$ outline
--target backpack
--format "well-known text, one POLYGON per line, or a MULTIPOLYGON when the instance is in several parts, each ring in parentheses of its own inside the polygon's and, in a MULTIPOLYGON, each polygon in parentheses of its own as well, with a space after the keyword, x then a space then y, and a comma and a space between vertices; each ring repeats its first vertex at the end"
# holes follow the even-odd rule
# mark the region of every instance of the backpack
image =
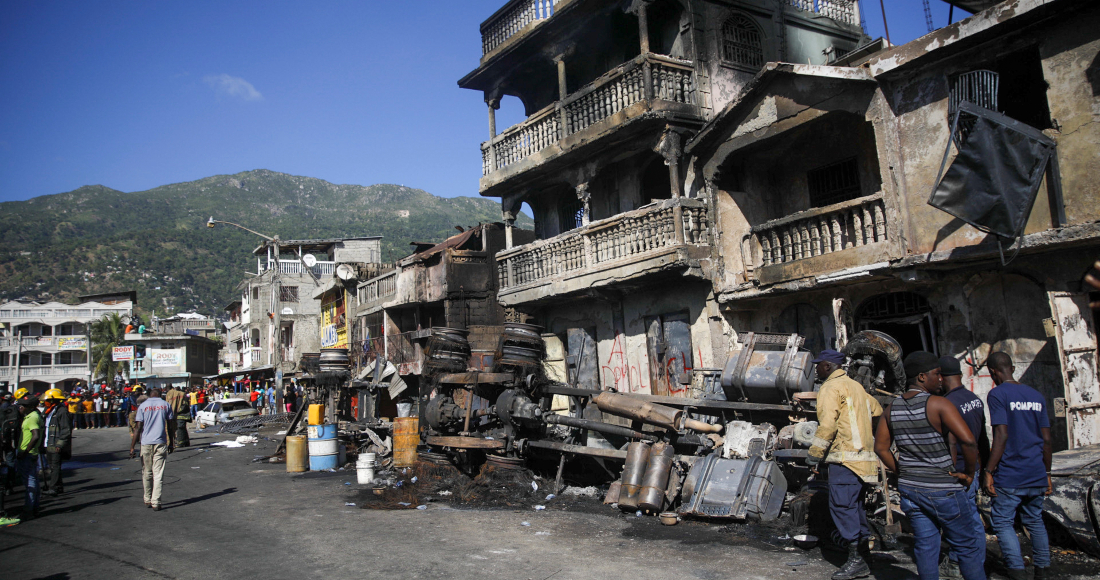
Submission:
POLYGON ((0 452, 5 456, 9 453, 15 452, 18 448, 20 443, 22 432, 22 422, 23 418, 20 414, 18 409, 15 405, 11 405, 0 410, 0 452))

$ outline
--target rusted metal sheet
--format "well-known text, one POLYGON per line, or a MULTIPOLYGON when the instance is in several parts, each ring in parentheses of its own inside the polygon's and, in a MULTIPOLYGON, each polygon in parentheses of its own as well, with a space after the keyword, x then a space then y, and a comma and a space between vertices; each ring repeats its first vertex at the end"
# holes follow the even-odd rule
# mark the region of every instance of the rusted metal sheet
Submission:
POLYGON ((504 441, 476 437, 454 436, 432 436, 426 438, 426 443, 431 446, 457 448, 464 449, 468 448, 473 449, 500 449, 505 447, 504 441))
POLYGON ((494 384, 512 382, 516 378, 512 373, 470 372, 464 373, 453 373, 440 375, 439 382, 449 384, 474 384, 475 382, 481 384, 494 384))
POLYGON ((1100 443, 1100 380, 1097 373, 1097 345, 1087 293, 1050 292, 1049 297, 1055 325, 1055 330, 1066 398, 1065 409, 1067 420, 1068 439, 1070 449, 1100 443))

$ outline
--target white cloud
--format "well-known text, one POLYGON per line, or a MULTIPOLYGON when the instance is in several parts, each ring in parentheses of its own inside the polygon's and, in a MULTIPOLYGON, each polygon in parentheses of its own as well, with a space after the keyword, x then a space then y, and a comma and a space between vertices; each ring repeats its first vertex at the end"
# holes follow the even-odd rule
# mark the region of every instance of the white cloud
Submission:
POLYGON ((219 75, 209 75, 204 78, 204 82, 210 86, 218 93, 248 101, 256 101, 263 100, 262 94, 256 90, 254 86, 243 78, 232 76, 224 73, 219 75))

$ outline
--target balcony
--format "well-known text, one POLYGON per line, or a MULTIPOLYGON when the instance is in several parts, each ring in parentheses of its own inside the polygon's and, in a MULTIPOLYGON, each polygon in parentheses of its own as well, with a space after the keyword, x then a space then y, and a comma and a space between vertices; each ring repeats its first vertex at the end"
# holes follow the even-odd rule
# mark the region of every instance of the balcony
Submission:
MULTIPOLYGON (((335 270, 336 262, 332 261, 317 261, 312 268, 308 268, 299 260, 279 260, 280 271, 285 274, 306 275, 306 269, 310 270, 318 278, 333 277, 335 270)), ((258 272, 260 274, 266 271, 275 269, 276 260, 268 260, 266 263, 262 262, 258 262, 260 268, 258 272)))
POLYGON ((895 234, 889 231, 883 194, 876 194, 805 211, 754 226, 748 238, 750 255, 745 262, 753 265, 753 275, 758 282, 766 284, 823 274, 848 267, 878 262, 889 258, 889 243, 895 234))
POLYGON ((860 22, 859 8, 855 0, 788 0, 791 6, 801 11, 826 17, 853 26, 859 26, 860 22))
MULTIPOLYGON (((86 362, 79 364, 70 364, 22 366, 19 370, 20 380, 30 377, 40 377, 45 376, 71 378, 87 378, 88 372, 88 366, 86 362)), ((9 377, 14 378, 16 374, 16 368, 12 366, 10 367, 0 367, 0 377, 9 377)))
POLYGON ((358 288, 359 304, 364 305, 396 295, 397 270, 393 270, 389 272, 366 281, 363 285, 358 288))
POLYGON ((541 240, 498 253, 499 301, 507 306, 554 296, 560 296, 592 287, 622 282, 672 268, 683 268, 709 255, 707 206, 698 199, 679 198, 662 201, 611 217, 545 240, 541 240))
POLYGON ((567 0, 512 0, 481 24, 481 30, 483 49, 483 55, 488 55, 515 35, 526 32, 554 15, 557 4, 567 0))
POLYGON ((202 319, 198 320, 180 320, 158 323, 157 328, 157 332, 161 334, 172 335, 179 335, 186 334, 188 330, 211 332, 215 332, 217 322, 213 319, 202 319))
POLYGON ((637 57, 619 66, 560 101, 551 104, 481 145, 483 167, 482 192, 504 179, 572 150, 591 143, 599 137, 640 116, 656 113, 702 121, 697 106, 697 93, 692 62, 655 54, 650 54, 637 57))

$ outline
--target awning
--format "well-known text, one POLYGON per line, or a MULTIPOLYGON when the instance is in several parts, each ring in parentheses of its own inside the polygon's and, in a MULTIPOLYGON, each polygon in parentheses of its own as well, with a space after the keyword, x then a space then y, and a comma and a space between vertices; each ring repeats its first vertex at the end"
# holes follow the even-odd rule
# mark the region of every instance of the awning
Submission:
POLYGON ((220 374, 204 376, 203 378, 208 380, 231 377, 239 375, 250 375, 261 372, 274 371, 274 365, 266 365, 264 366, 244 369, 240 369, 233 371, 228 371, 220 374))

